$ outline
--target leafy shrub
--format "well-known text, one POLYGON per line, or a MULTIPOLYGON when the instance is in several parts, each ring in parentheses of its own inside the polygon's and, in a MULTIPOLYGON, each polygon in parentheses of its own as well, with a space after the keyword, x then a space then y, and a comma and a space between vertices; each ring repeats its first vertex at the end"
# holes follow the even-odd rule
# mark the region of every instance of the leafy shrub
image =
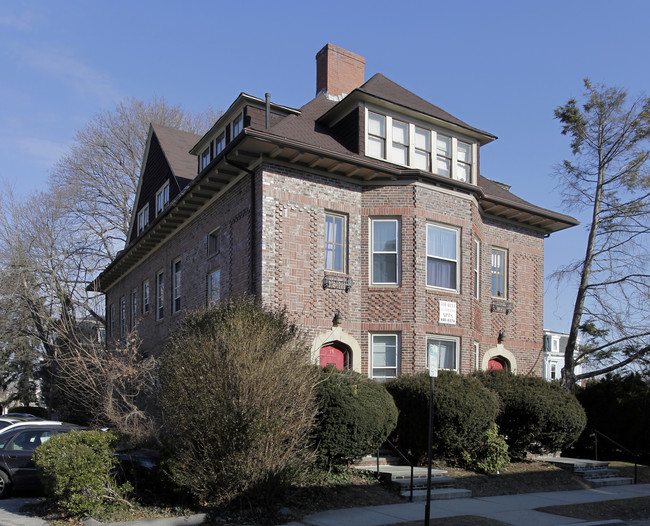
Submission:
POLYGON ((391 396, 383 385, 363 375, 350 371, 339 371, 331 366, 321 370, 316 392, 319 409, 317 424, 312 433, 312 438, 318 449, 319 463, 325 466, 347 463, 375 451, 386 439, 396 426, 397 420, 397 409, 391 396))
POLYGON ((309 353, 295 327, 289 323, 285 312, 265 310, 257 300, 243 298, 208 309, 188 314, 166 347, 160 361, 160 392, 163 420, 162 439, 168 451, 164 467, 171 481, 201 503, 222 505, 244 496, 251 501, 272 500, 302 466, 310 455, 309 436, 317 410, 313 394, 317 371, 307 362, 309 353))
POLYGON ((474 374, 484 385, 498 394, 500 401, 500 411, 496 421, 501 432, 505 437, 512 455, 517 456, 525 456, 527 452, 534 453, 553 452, 563 450, 575 442, 586 425, 585 413, 575 397, 556 383, 549 382, 539 377, 519 376, 503 371, 485 371, 474 374))
MULTIPOLYGON (((497 414, 498 406, 497 398, 475 379, 449 371, 440 371, 439 376, 434 381, 433 455, 439 458, 462 459, 465 453, 476 451, 481 443, 486 432, 494 422, 497 414)), ((409 454, 416 462, 422 463, 427 457, 429 400, 430 379, 426 372, 415 375, 404 375, 386 384, 387 389, 392 395, 399 410, 399 416, 395 437, 401 449, 409 454)))
MULTIPOLYGON (((650 457, 650 387, 640 374, 629 374, 624 376, 610 375, 603 379, 590 381, 583 387, 576 388, 576 397, 584 408, 587 418, 587 426, 575 447, 575 454, 593 455, 594 440, 589 436, 595 429, 629 449, 638 453, 646 462, 650 457)), ((600 438, 598 442, 598 458, 621 458, 630 459, 629 454, 623 453, 607 440, 600 438)))
POLYGON ((117 485, 115 478, 115 472, 118 462, 114 455, 113 447, 118 438, 110 432, 94 431, 71 431, 70 433, 55 435, 34 451, 34 459, 39 476, 46 490, 60 507, 77 516, 90 516, 101 510, 118 506, 126 503, 125 497, 130 488, 129 484, 117 485))
POLYGON ((498 434, 498 428, 495 422, 485 433, 482 442, 472 454, 468 452, 464 453, 463 460, 466 467, 476 472, 483 473, 497 473, 506 468, 510 462, 510 458, 508 454, 508 446, 503 436, 498 434))

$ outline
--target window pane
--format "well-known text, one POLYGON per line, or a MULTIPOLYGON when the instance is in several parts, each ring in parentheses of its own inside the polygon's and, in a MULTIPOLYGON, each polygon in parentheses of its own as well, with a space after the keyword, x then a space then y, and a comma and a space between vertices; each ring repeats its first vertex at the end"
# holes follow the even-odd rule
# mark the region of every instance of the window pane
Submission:
MULTIPOLYGON (((428 339, 428 345, 432 345, 437 348, 439 355, 439 369, 453 370, 457 369, 456 360, 456 341, 449 340, 428 339)), ((428 355, 427 357, 427 368, 428 366, 428 355)))
POLYGON ((408 124, 398 121, 393 120, 393 136, 392 138, 393 142, 398 143, 404 145, 408 144, 408 124))
POLYGON ((395 335, 374 335, 372 338, 372 358, 373 366, 372 373, 374 377, 394 377, 397 373, 397 339, 395 335))
POLYGON ((378 158, 385 158, 384 145, 384 140, 373 137, 368 137, 368 148, 367 155, 378 158))
POLYGON ((430 153, 416 150, 414 154, 414 161, 413 163, 415 167, 421 170, 428 171, 430 170, 430 153))
POLYGON ((458 161, 466 163, 471 163, 471 145, 460 141, 457 141, 457 157, 458 161))
POLYGON ((430 131, 419 128, 415 128, 415 147, 422 150, 430 151, 430 131))
POLYGON ((438 154, 447 157, 451 158, 451 138, 443 135, 437 134, 437 150, 438 154))
POLYGON ((397 247, 396 232, 397 225, 396 221, 373 221, 373 252, 395 252, 397 247))
POLYGON ((457 163, 456 179, 463 182, 469 182, 470 178, 470 165, 462 163, 457 163))
POLYGON ((393 144, 391 160, 394 163, 398 164, 407 165, 408 163, 408 147, 399 145, 393 144))
POLYGON ((437 287, 452 289, 456 289, 456 262, 436 259, 429 257, 427 260, 427 285, 437 287))
POLYGON ((457 231, 432 225, 428 225, 427 248, 427 255, 432 256, 456 260, 457 238, 457 231))
POLYGON ((368 113, 368 133, 377 136, 381 137, 385 137, 385 117, 374 113, 368 113))
POLYGON ((373 283, 397 283, 397 254, 373 254, 373 283))
POLYGON ((450 177, 450 170, 451 162, 449 159, 438 157, 437 160, 437 168, 436 172, 441 176, 450 177))

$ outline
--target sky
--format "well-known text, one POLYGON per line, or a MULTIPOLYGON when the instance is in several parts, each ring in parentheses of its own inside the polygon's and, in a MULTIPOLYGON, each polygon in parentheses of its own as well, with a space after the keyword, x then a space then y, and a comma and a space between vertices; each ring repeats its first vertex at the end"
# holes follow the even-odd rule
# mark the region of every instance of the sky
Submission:
MULTIPOLYGON (((147 100, 157 95, 194 113, 209 108, 227 109, 241 91, 262 98, 268 91, 275 103, 298 108, 315 96, 315 54, 328 42, 366 57, 366 80, 378 72, 467 123, 499 138, 481 149, 481 173, 487 177, 509 184, 513 193, 534 204, 586 221, 588 213, 566 208, 557 189, 555 167, 572 154, 552 110, 583 93, 583 79, 627 89, 632 97, 647 95, 650 84, 650 41, 647 22, 650 18, 650 3, 645 0, 547 0, 543 2, 466 0, 462 2, 420 1, 262 1, 228 2, 213 0, 172 1, 6 0, 0 3, 0 180, 13 186, 19 196, 46 189, 50 171, 74 141, 75 132, 84 127, 97 112, 112 109, 118 101, 131 97, 147 100)), ((545 244, 545 275, 584 255, 586 236, 584 225, 550 235, 545 244)), ((568 281, 558 288, 549 278, 545 283, 544 328, 568 333, 576 284, 568 281)))

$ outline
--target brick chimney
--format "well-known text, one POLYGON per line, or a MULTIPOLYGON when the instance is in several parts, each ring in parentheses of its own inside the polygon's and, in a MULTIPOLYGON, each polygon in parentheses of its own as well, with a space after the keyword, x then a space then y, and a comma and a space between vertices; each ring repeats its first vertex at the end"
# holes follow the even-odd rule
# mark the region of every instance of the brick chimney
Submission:
POLYGON ((328 95, 336 97, 341 97, 350 93, 350 92, 364 83, 365 67, 365 58, 361 56, 341 48, 328 43, 316 54, 317 70, 317 78, 316 95, 325 90, 328 95))

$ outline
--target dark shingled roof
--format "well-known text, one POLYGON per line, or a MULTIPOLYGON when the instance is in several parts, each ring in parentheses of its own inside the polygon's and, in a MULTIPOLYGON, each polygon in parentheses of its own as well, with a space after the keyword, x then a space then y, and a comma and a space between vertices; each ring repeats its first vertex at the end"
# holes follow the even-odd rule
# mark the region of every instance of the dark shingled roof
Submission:
POLYGON ((420 97, 412 92, 406 89, 379 73, 377 73, 357 90, 358 91, 419 112, 477 133, 495 138, 495 136, 489 133, 473 127, 420 97))
POLYGON ((201 136, 190 132, 181 131, 174 128, 157 124, 152 124, 151 126, 157 137, 171 169, 178 182, 181 189, 191 180, 197 176, 197 161, 195 156, 189 154, 190 149, 197 143, 201 136))

